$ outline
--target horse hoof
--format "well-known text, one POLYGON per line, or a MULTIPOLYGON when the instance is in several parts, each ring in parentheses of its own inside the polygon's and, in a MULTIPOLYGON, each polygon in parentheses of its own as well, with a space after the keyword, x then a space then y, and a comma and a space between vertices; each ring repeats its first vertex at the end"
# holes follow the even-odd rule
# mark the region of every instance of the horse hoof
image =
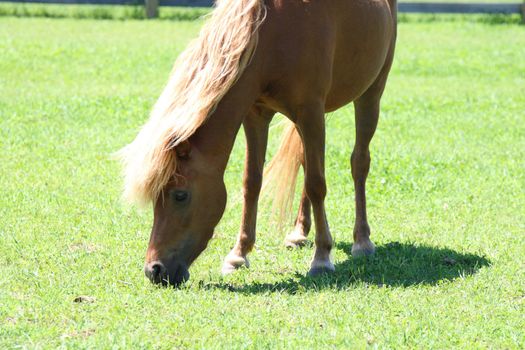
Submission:
POLYGON ((308 276, 313 277, 325 274, 327 274, 335 272, 335 267, 332 262, 328 260, 329 261, 313 261, 309 272, 308 271, 308 276))
POLYGON ((310 277, 314 277, 322 275, 334 273, 335 272, 335 268, 331 267, 321 266, 317 267, 312 267, 308 273, 309 278, 310 277))
POLYGON ((230 253, 225 259, 221 270, 222 274, 223 275, 227 275, 232 273, 236 270, 244 266, 244 267, 248 268, 249 266, 249 262, 247 258, 245 257, 235 255, 230 253))
POLYGON ((295 231, 293 231, 293 232, 287 235, 285 239, 285 246, 288 248, 292 249, 299 248, 304 246, 308 240, 305 236, 295 231))
POLYGON ((369 240, 366 241, 353 244, 351 252, 353 257, 355 258, 369 256, 374 254, 375 252, 375 247, 373 243, 369 240))

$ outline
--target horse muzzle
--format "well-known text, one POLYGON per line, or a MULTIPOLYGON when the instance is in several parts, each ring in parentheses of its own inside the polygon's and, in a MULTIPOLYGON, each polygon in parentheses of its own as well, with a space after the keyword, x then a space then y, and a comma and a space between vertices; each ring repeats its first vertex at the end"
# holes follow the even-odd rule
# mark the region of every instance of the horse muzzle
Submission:
POLYGON ((175 261, 170 263, 166 264, 160 261, 154 261, 146 264, 144 270, 146 277, 148 277, 152 283, 157 284, 161 284, 164 286, 170 285, 176 287, 188 280, 190 275, 187 267, 184 263, 175 261))

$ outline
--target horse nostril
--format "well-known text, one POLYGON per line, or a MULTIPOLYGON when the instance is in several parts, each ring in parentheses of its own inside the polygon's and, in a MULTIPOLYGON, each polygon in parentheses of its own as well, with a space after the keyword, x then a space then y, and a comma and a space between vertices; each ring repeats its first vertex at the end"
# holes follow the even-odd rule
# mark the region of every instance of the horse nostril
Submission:
POLYGON ((161 283, 166 277, 167 271, 165 267, 162 263, 157 261, 149 264, 146 266, 145 271, 146 276, 153 282, 156 283, 161 283))
POLYGON ((155 264, 151 267, 152 271, 152 275, 154 278, 158 277, 162 273, 163 267, 161 264, 157 263, 158 264, 155 264))

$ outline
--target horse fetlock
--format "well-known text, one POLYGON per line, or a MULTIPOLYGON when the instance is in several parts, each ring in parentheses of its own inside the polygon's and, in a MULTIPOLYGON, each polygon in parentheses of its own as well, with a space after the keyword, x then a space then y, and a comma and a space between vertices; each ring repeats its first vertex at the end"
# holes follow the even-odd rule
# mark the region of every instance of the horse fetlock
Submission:
POLYGON ((354 258, 373 255, 375 252, 375 246, 370 239, 366 239, 358 242, 355 242, 352 247, 351 253, 354 258))
POLYGON ((222 274, 225 275, 233 273, 236 270, 242 267, 250 268, 249 267, 249 261, 246 256, 241 256, 236 254, 232 252, 230 252, 226 257, 223 264, 222 269, 222 274))

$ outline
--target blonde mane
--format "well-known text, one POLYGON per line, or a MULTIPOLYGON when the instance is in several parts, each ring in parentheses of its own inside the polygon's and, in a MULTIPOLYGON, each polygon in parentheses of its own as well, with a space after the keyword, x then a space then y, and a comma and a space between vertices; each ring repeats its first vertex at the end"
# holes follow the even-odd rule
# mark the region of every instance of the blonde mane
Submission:
POLYGON ((177 158, 174 149, 177 145, 186 140, 203 124, 219 102, 243 72, 253 55, 257 42, 259 25, 263 22, 266 12, 263 0, 217 0, 215 9, 201 30, 199 35, 177 59, 167 85, 155 105, 148 121, 143 127, 133 142, 118 152, 123 163, 125 182, 124 197, 129 200, 143 204, 157 199, 161 191, 177 170, 177 158))

